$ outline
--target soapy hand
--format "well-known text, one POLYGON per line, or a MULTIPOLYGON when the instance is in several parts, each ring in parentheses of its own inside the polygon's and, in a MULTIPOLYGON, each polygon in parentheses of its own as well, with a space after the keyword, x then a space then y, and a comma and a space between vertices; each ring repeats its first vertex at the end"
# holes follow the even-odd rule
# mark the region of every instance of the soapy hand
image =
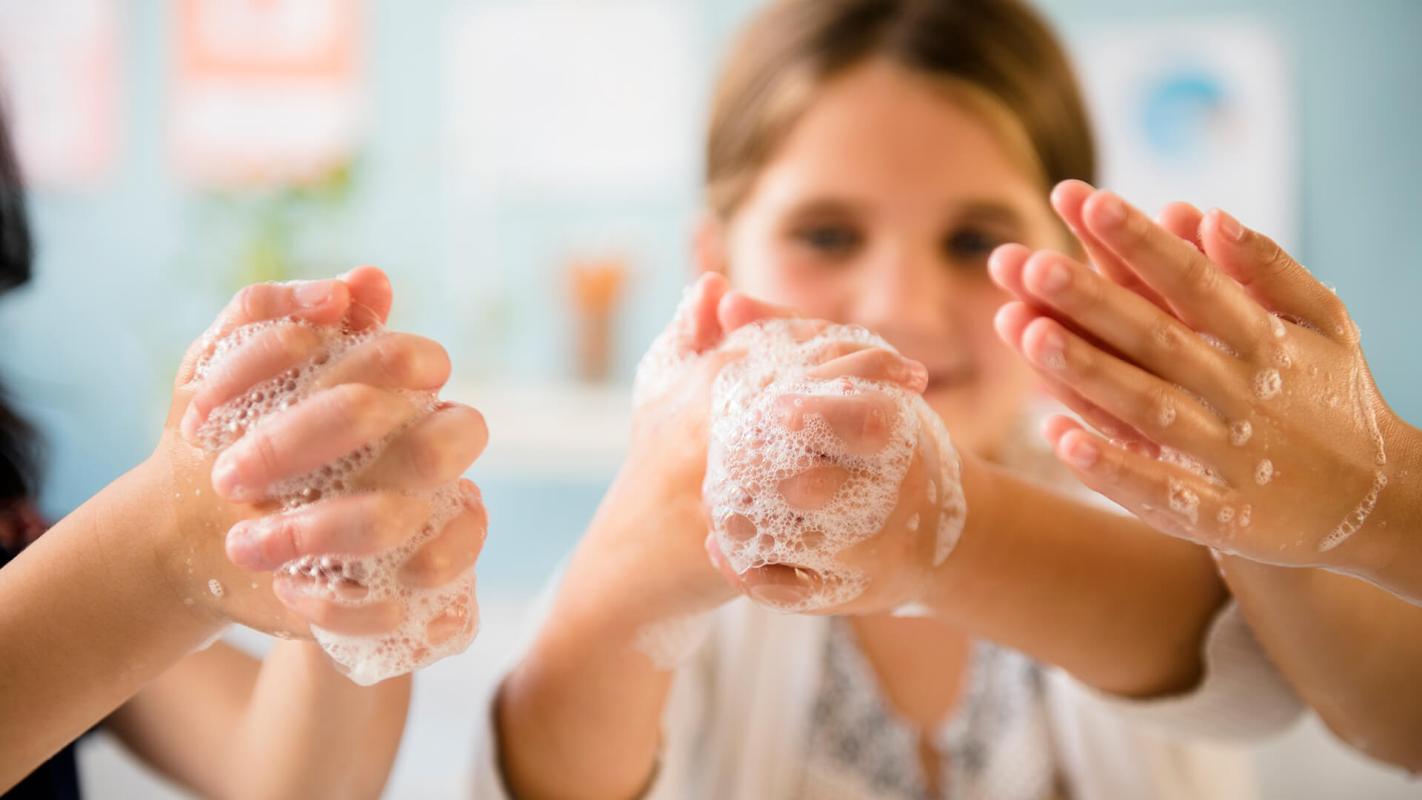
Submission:
POLYGON ((381 330, 392 300, 387 279, 374 268, 360 268, 337 280, 252 286, 240 293, 183 360, 164 437, 155 456, 170 472, 184 539, 165 555, 184 601, 278 636, 315 636, 355 679, 369 684, 466 646, 477 625, 472 569, 484 539, 486 518, 476 487, 458 478, 482 449, 488 436, 481 416, 472 408, 437 401, 435 394, 449 376, 448 356, 433 340, 381 330))
POLYGON ((888 343, 862 328, 795 319, 774 319, 737 329, 724 344, 744 355, 721 370, 715 386, 708 468, 703 490, 716 540, 711 551, 726 578, 757 602, 784 612, 861 613, 887 610, 922 599, 932 570, 947 557, 961 532, 965 514, 957 457, 941 422, 919 395, 928 383, 925 368, 898 355, 888 343))
POLYGON ((1020 299, 1003 307, 996 321, 1000 335, 1032 364, 1055 394, 1118 447, 1066 417, 1050 420, 1045 430, 1059 457, 1089 485, 1165 532, 1255 560, 1285 565, 1342 567, 1361 572, 1388 559, 1371 514, 1397 478, 1398 457, 1415 454, 1417 434, 1383 402, 1364 360, 1357 329, 1340 300, 1274 243, 1217 210, 1204 215, 1181 203, 1166 208, 1159 225, 1108 192, 1070 181, 1055 190, 1052 203, 1086 247, 1100 274, 1065 256, 1009 244, 993 253, 992 277, 1020 299))

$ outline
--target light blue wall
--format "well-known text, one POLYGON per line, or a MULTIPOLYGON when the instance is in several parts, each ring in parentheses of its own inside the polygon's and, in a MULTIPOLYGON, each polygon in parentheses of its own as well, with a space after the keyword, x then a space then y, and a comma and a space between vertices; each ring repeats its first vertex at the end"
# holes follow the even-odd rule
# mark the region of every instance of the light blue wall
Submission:
MULTIPOLYGON (((132 2, 125 24, 124 109, 117 167, 93 192, 37 192, 32 206, 42 252, 36 285, 0 305, 0 373, 47 433, 53 458, 43 505, 52 515, 72 507, 148 452, 162 419, 168 377, 184 344, 200 331, 231 289, 230 257, 211 203, 200 203, 175 181, 163 147, 168 21, 166 2, 132 2)), ((456 292, 462 270, 485 268, 450 249, 450 182, 442 159, 443 29, 452 3, 379 1, 371 5, 372 130, 347 209, 320 223, 318 267, 337 269, 356 260, 381 264, 393 274, 400 292, 395 324, 446 340, 467 374, 505 373, 529 379, 561 373, 567 331, 547 304, 556 244, 571 232, 602 224, 636 224, 645 262, 666 267, 638 289, 621 333, 620 373, 628 375, 637 353, 669 310, 686 263, 686 235, 695 207, 694 165, 658 192, 509 199, 496 210, 501 230, 496 259, 516 279, 507 329, 494 340, 482 333, 456 292)), ((1369 354, 1386 397, 1409 418, 1422 422, 1422 382, 1412 344, 1418 324, 1414 310, 1422 295, 1422 202, 1422 149, 1416 145, 1422 124, 1422 3, 1405 0, 1281 0, 1158 2, 1115 0, 1052 0, 1043 4, 1070 32, 1137 16, 1250 13, 1281 29, 1295 61, 1303 146, 1300 257, 1339 289, 1363 325, 1369 354)), ((687 90, 704 94, 723 41, 753 0, 670 0, 694 5, 700 84, 687 90)), ((548 487, 528 486, 491 477, 490 507, 515 517, 548 487)), ((571 538, 586 509, 549 523, 571 538)), ((589 508, 597 495, 595 484, 567 489, 589 508)))

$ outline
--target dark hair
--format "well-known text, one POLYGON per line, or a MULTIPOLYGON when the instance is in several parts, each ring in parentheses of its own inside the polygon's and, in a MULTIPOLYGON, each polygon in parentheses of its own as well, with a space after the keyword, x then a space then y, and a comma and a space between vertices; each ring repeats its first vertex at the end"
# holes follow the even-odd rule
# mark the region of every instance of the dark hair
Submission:
POLYGON ((967 99, 1009 127, 1039 171, 1046 189, 1066 178, 1094 179, 1095 153, 1086 111, 1068 60, 1049 26, 1020 0, 781 0, 771 3, 752 19, 734 44, 715 92, 706 147, 706 186, 708 206, 724 219, 732 214, 785 135, 813 100, 814 91, 841 73, 873 57, 885 58, 906 69, 967 90, 967 99))
MULTIPOLYGON (((0 295, 28 281, 31 277, 33 250, 23 197, 23 187, 3 108, 0 108, 0 295)), ((10 501, 32 498, 36 494, 39 465, 38 438, 35 430, 6 403, 4 389, 0 386, 0 510, 10 501)))

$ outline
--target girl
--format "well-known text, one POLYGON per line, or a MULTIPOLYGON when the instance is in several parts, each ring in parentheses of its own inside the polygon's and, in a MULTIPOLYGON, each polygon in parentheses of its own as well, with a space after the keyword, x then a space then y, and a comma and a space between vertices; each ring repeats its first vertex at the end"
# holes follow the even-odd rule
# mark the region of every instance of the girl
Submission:
MULTIPOLYGON (((314 643, 279 641, 262 663, 222 643, 201 649, 234 620, 285 636, 309 636, 309 623, 348 633, 374 632, 393 625, 389 607, 338 605, 306 595, 292 579, 260 574, 302 554, 370 552, 392 546, 379 532, 413 528, 390 515, 401 512, 400 490, 453 481, 477 455, 486 434, 474 410, 450 405, 403 434, 362 478, 362 493, 308 506, 300 513, 275 517, 263 489, 284 477, 306 472, 291 461, 292 452, 333 459, 382 436, 411 412, 393 390, 435 390, 448 378, 448 360, 439 344, 413 336, 389 335, 350 352, 326 373, 332 387, 292 407, 245 435, 215 462, 189 443, 207 411, 305 358, 297 326, 277 325, 229 358, 202 383, 188 384, 207 338, 194 345, 180 371, 167 426, 154 455, 45 532, 32 503, 38 489, 35 436, 12 410, 0 406, 0 679, 0 789, 6 797, 78 797, 72 740, 100 723, 152 768, 201 796, 288 797, 376 797, 385 783, 401 736, 411 687, 408 675, 363 689, 342 676, 314 643)), ((362 267, 337 280, 250 287, 238 295, 213 328, 215 335, 250 322, 298 317, 320 324, 382 322, 391 303, 389 283, 378 270, 362 267)), ((22 284, 30 275, 31 249, 15 163, 0 119, 0 288, 22 284)), ((482 540, 483 510, 475 505, 412 559, 406 579, 437 586, 471 566, 482 540)))
MULTIPOLYGON (((1146 534, 1142 524, 1026 483, 1018 474, 1060 482, 1046 459, 1024 446, 1032 377, 992 335, 992 314, 1003 298, 986 274, 987 255, 1005 241, 1075 249, 1044 199, 1053 182, 1093 173, 1091 142, 1077 91, 1062 53, 1041 20, 1017 3, 955 0, 784 0, 756 16, 735 46, 715 97, 706 153, 708 214, 695 243, 704 277, 666 340, 701 358, 684 376, 638 407, 629 457, 567 568, 541 629, 496 696, 479 788, 520 797, 1246 797, 1250 788, 1236 755, 1153 731, 1215 736, 1255 736, 1285 725, 1298 707, 1235 614, 1206 551, 1146 534), (730 330, 784 312, 728 290, 726 277, 739 289, 822 319, 875 329, 909 359, 882 350, 831 357, 820 374, 866 376, 920 390, 961 447, 967 525, 948 559, 936 567, 888 525, 851 557, 868 578, 868 589, 829 617, 782 616, 735 598, 738 591, 779 605, 807 580, 799 570, 763 569, 721 577, 702 549, 708 526, 701 500, 710 383, 735 353, 717 347, 730 330), (712 611, 712 633, 691 660, 670 671, 639 648, 649 627, 712 611), (904 620, 888 613, 908 602, 930 617, 904 620)), ((817 410, 848 445, 874 435, 868 395, 817 410)), ((935 513, 933 494, 911 468, 894 514, 935 513)), ((811 506, 834 488, 803 488, 811 506)), ((920 447, 920 464, 951 455, 920 447)))

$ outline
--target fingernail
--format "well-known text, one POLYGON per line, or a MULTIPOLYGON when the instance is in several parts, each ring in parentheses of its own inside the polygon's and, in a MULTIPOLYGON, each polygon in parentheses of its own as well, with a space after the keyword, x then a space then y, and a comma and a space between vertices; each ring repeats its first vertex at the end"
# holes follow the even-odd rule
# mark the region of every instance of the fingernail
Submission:
POLYGON ((808 593, 797 587, 780 584, 762 584, 750 588, 749 595, 756 602, 774 609, 797 609, 809 599, 808 593))
POLYGON ((299 305, 305 308, 312 308, 317 307, 329 301, 332 296, 333 290, 331 282, 322 280, 298 283, 293 289, 293 295, 299 305))
POLYGON ((242 522, 233 526, 226 536, 225 547, 228 558, 239 567, 250 568, 260 562, 260 549, 258 545, 256 527, 250 523, 242 522))
POLYGON ((1063 370, 1067 366, 1064 353, 1065 345, 1063 337, 1055 330, 1049 330, 1042 338, 1038 356, 1041 363, 1046 367, 1053 370, 1063 370))
POLYGON ((184 414, 180 423, 179 430, 183 437, 190 440, 195 436, 199 426, 198 413, 196 406, 190 403, 184 414))
POLYGON ((1070 272, 1064 264, 1054 262, 1050 264, 1041 278, 1040 287, 1045 294, 1058 294, 1069 285, 1071 278, 1070 272))
POLYGON ((1066 455, 1071 464, 1080 469, 1089 469, 1096 463, 1100 455, 1097 446, 1089 439, 1083 437, 1067 448, 1066 455))
POLYGON ((228 451, 219 457, 212 471, 212 481, 213 489, 221 496, 233 502, 243 502, 250 499, 250 493, 248 489, 240 484, 238 478, 238 466, 235 460, 228 451))
POLYGON ((1123 201, 1113 194, 1103 194, 1103 199, 1099 202, 1097 216, 1098 221, 1110 226, 1120 225, 1126 218, 1126 211, 1123 201))
POLYGON ((928 372, 925 365, 913 359, 905 359, 903 365, 904 371, 903 382, 908 386, 921 389, 927 386, 928 380, 928 372))
POLYGON ((1229 239, 1236 242, 1241 242, 1244 237, 1244 228, 1237 220, 1227 213, 1219 209, 1215 209, 1218 216, 1220 231, 1229 239))

